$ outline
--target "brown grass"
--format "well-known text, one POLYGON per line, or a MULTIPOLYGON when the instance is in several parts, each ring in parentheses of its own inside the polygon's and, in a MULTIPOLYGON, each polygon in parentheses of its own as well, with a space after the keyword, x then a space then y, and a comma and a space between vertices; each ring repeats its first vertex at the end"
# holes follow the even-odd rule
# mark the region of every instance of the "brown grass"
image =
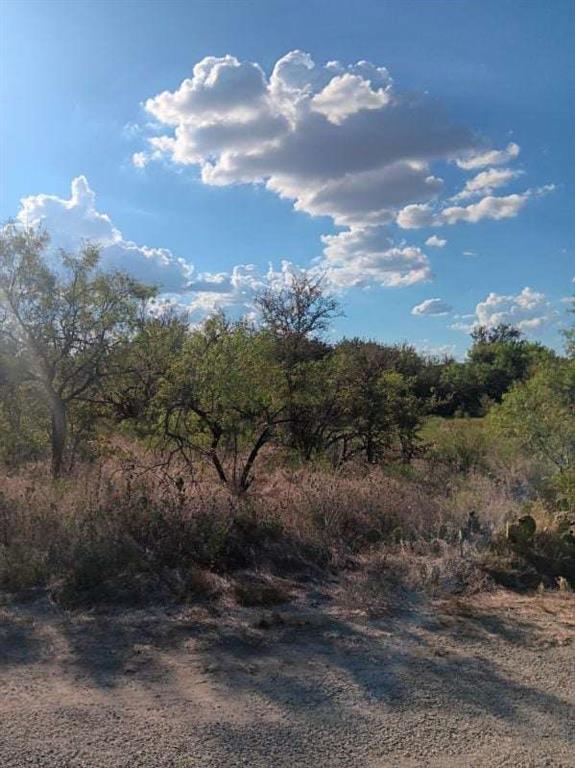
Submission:
POLYGON ((239 603, 274 604, 290 597, 271 582, 242 580, 239 575, 246 572, 292 578, 322 578, 327 573, 339 572, 357 602, 378 608, 397 589, 424 590, 430 593, 476 591, 487 586, 482 562, 494 532, 522 509, 505 484, 474 473, 437 489, 423 465, 413 478, 392 475, 384 469, 349 466, 339 472, 309 468, 290 471, 278 467, 256 481, 250 494, 239 498, 206 476, 179 475, 176 467, 169 476, 153 457, 138 462, 118 458, 77 468, 73 476, 53 485, 44 464, 35 464, 0 479, 0 588, 15 590, 45 587, 65 605, 104 600, 137 602, 160 598, 192 599, 219 596, 232 576, 237 586, 231 589, 239 603), (482 532, 471 540, 460 540, 460 533, 472 509, 482 524, 482 532))

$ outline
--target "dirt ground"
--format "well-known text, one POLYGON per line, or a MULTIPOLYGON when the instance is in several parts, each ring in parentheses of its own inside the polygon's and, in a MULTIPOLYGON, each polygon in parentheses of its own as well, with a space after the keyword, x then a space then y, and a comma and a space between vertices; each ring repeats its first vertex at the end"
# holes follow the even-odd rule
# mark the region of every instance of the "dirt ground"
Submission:
POLYGON ((25 766, 111 768, 234 768, 241 765, 257 768, 335 768, 498 767, 575 766, 575 596, 557 593, 525 597, 499 592, 471 598, 415 604, 401 614, 372 620, 321 593, 308 592, 292 603, 274 610, 235 608, 226 612, 197 608, 64 612, 45 598, 18 604, 5 600, 0 607, 0 766, 13 768, 25 766))

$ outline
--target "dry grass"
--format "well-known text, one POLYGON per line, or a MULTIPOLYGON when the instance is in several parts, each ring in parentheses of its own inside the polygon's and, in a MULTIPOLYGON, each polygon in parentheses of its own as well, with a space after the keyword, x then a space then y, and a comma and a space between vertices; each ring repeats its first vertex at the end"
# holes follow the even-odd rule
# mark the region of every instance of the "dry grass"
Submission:
POLYGON ((223 584, 232 575, 237 585, 231 589, 239 603, 274 604, 290 597, 261 579, 256 585, 234 575, 248 572, 290 577, 321 578, 330 571, 342 574, 348 590, 357 602, 378 610, 397 589, 424 590, 432 594, 477 591, 486 587, 484 563, 494 532, 522 509, 508 484, 474 473, 437 489, 421 469, 414 479, 391 475, 382 469, 348 466, 345 471, 273 469, 256 482, 250 494, 239 498, 206 476, 167 475, 150 456, 147 463, 118 458, 78 468, 73 476, 53 485, 43 464, 36 464, 0 479, 0 588, 15 590, 48 587, 60 601, 69 605, 100 600, 139 602, 160 598, 192 599, 217 596, 227 589, 223 584), (470 511, 476 512, 482 531, 461 540, 470 511))

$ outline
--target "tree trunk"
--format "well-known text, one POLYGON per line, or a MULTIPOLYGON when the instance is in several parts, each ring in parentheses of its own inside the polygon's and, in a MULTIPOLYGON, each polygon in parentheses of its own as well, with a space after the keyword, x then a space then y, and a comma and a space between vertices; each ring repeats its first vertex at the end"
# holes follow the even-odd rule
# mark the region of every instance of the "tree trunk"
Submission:
POLYGON ((372 436, 369 431, 366 437, 366 459, 369 464, 374 464, 376 459, 375 448, 375 444, 372 436))
POLYGON ((269 428, 265 428, 252 448, 242 472, 238 489, 239 493, 244 493, 250 487, 252 479, 250 476, 252 468, 260 450, 267 442, 270 436, 270 432, 269 428))
POLYGON ((55 480, 62 475, 63 469, 64 457, 66 445, 67 431, 67 420, 66 405, 59 397, 55 396, 52 400, 51 434, 52 454, 52 460, 51 464, 52 476, 55 480))

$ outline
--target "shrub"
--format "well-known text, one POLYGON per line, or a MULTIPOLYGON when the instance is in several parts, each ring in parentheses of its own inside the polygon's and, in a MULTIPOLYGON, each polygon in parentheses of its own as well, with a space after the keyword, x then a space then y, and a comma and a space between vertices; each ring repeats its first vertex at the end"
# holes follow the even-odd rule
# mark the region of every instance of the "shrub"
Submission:
POLYGON ((483 470, 487 468, 489 452, 492 448, 485 430, 484 419, 466 418, 442 419, 435 418, 430 420, 423 433, 423 438, 429 442, 428 458, 433 464, 442 465, 448 468, 450 472, 465 473, 475 470, 483 470))

